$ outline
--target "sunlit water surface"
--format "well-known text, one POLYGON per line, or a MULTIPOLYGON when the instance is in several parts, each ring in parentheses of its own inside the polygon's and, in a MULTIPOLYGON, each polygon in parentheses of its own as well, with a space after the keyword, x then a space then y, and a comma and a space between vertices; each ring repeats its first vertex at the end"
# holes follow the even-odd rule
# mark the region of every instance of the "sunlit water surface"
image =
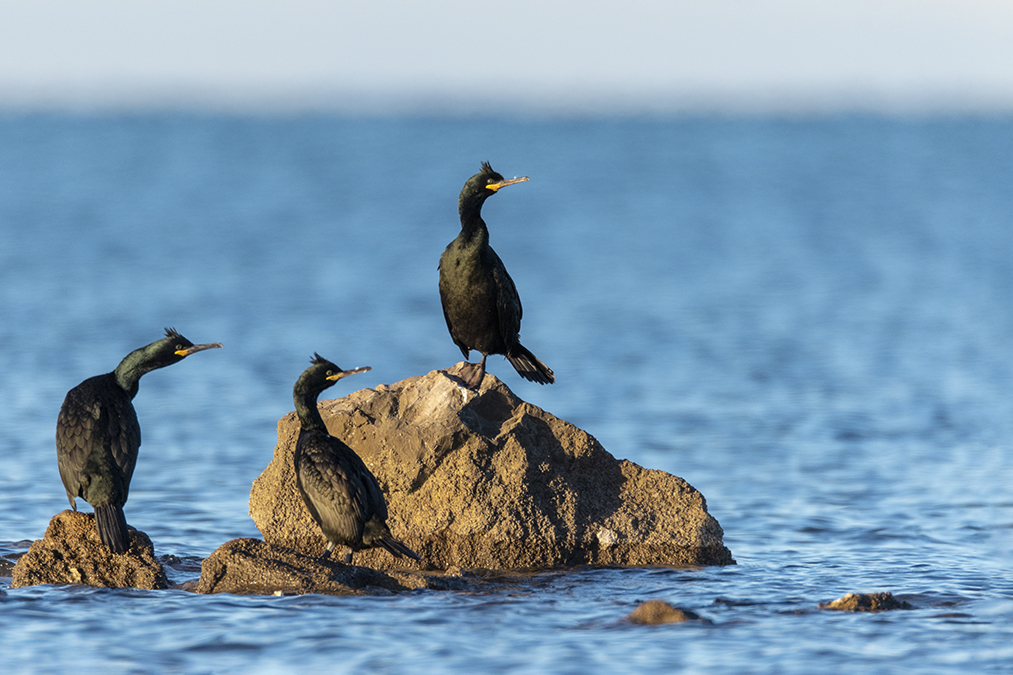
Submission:
POLYGON ((248 118, 155 115, 121 116, 0 116, 0 555, 16 558, 66 504, 52 443, 56 414, 67 390, 174 326, 192 340, 227 345, 145 377, 135 403, 145 436, 126 511, 130 523, 149 534, 159 555, 182 559, 169 571, 174 582, 195 578, 198 562, 230 538, 259 535, 246 511, 250 485, 271 458, 277 419, 291 409, 291 385, 315 350, 344 366, 372 365, 354 384, 364 388, 445 367, 461 357, 446 333, 436 289, 436 260, 457 231, 456 193, 485 158, 504 175, 530 175, 531 182, 502 191, 484 208, 492 239, 525 300, 523 341, 557 372, 557 384, 546 388, 521 381, 499 356, 489 365, 518 395, 592 432, 614 455, 680 475, 704 493, 738 565, 721 568, 552 571, 466 592, 419 591, 390 597, 251 597, 77 587, 35 587, 0 591, 0 650, 4 672, 305 672, 756 673, 869 672, 982 673, 1013 671, 1013 119, 871 117, 599 120, 248 118), (851 592, 891 591, 917 608, 876 615, 817 611, 817 604, 851 592), (658 627, 631 626, 622 619, 646 599, 663 599, 709 620, 658 627))

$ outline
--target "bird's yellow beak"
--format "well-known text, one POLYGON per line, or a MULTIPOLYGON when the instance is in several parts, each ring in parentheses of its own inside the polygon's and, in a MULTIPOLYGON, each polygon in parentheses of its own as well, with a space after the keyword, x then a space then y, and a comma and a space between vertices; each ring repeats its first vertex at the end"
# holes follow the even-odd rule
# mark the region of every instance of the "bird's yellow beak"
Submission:
POLYGON ((372 367, 366 366, 348 370, 342 370, 326 378, 328 380, 336 381, 346 376, 368 371, 372 369, 370 368, 372 367))
POLYGON ((213 348, 221 348, 223 347, 222 343, 210 343, 195 345, 185 349, 178 350, 174 353, 179 356, 184 357, 197 352, 213 348))
POLYGON ((500 182, 487 184, 485 188, 495 192, 501 188, 506 186, 529 181, 527 175, 522 177, 517 177, 510 179, 506 179, 500 182))

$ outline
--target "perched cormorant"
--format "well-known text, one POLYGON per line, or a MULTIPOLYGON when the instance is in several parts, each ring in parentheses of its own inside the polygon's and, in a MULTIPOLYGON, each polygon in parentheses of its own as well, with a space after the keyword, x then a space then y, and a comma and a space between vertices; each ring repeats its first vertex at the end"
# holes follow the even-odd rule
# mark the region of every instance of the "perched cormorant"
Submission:
POLYGON ((522 378, 541 384, 554 383, 554 373, 519 341, 522 307, 516 288, 503 263, 489 244, 488 229, 481 216, 481 208, 487 198, 503 187, 530 180, 526 177, 507 179, 493 170, 488 162, 482 162, 481 171, 466 182, 459 196, 459 211, 462 231, 441 255, 439 266, 439 287, 444 316, 452 338, 467 359, 471 349, 483 354, 479 364, 467 364, 461 375, 469 389, 476 389, 484 378, 486 357, 490 354, 504 354, 522 378))
POLYGON ((93 506, 99 538, 111 552, 122 553, 129 549, 130 542, 123 510, 141 442, 141 431, 132 402, 138 391, 139 379, 150 371, 171 365, 198 351, 222 347, 221 343, 195 345, 173 329, 167 328, 165 337, 144 347, 134 350, 123 359, 113 372, 89 378, 68 392, 58 416, 56 438, 59 472, 71 505, 76 510, 76 497, 80 497, 93 506))
POLYGON ((404 556, 420 561, 420 557, 392 535, 386 523, 388 512, 383 493, 378 482, 359 456, 341 440, 329 435, 317 406, 318 395, 346 376, 370 370, 368 366, 345 371, 318 355, 314 354, 311 365, 300 377, 294 386, 293 397, 301 427, 294 454, 294 464, 298 489, 312 518, 320 527, 328 542, 323 558, 327 558, 336 544, 345 548, 344 563, 350 565, 353 551, 381 547, 399 559, 404 556))

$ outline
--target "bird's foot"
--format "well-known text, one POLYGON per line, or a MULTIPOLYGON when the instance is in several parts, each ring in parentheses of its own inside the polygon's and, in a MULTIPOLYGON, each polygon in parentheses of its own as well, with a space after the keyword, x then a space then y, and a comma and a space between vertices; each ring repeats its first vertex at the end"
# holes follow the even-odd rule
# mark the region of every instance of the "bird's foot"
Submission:
POLYGON ((466 363, 460 368, 459 377, 467 388, 476 392, 479 388, 485 375, 485 359, 483 358, 481 362, 476 364, 470 363, 466 363))
POLYGON ((345 549, 344 564, 348 565, 352 565, 352 558, 353 552, 350 547, 346 547, 345 549))

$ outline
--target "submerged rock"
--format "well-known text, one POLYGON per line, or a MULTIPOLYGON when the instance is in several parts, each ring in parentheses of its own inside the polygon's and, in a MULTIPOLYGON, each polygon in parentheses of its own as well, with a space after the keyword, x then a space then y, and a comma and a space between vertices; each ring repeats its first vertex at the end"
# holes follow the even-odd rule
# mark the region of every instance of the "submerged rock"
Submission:
POLYGON ((913 609, 912 605, 904 601, 896 599, 890 592, 880 592, 871 594, 849 593, 842 597, 826 603, 819 603, 819 609, 855 612, 877 612, 901 609, 913 609))
MULTIPOLYGON (((341 399, 320 402, 321 413, 329 430, 359 454, 384 488, 390 515, 388 522, 393 534, 421 556, 430 568, 530 569, 564 565, 734 565, 719 523, 707 512, 705 497, 681 478, 614 458, 588 433, 516 397, 503 383, 490 374, 466 402, 456 376, 460 363, 452 369, 352 393, 341 399)), ((299 426, 293 412, 278 421, 278 440, 273 459, 252 486, 249 512, 267 542, 317 556, 325 549, 325 539, 309 515, 296 488, 292 459, 299 426)), ((354 563, 383 568, 416 564, 393 558, 383 550, 356 552, 354 563)))
POLYGON ((632 613, 627 616, 627 621, 637 624, 648 625, 653 625, 694 620, 707 622, 694 612, 677 608, 666 602, 658 600, 652 600, 641 603, 632 613))
POLYGON ((155 559, 153 546, 147 535, 133 528, 129 528, 130 548, 123 554, 114 554, 99 540, 93 514, 66 510, 51 518, 43 539, 33 542, 28 552, 19 559, 13 570, 11 588, 42 584, 81 584, 110 588, 129 587, 147 589, 167 589, 169 585, 163 566, 155 559))
POLYGON ((464 582, 458 577, 451 576, 441 577, 411 572, 384 572, 364 567, 341 564, 333 559, 322 560, 281 546, 275 546, 260 540, 245 538, 230 541, 220 547, 203 562, 199 581, 183 586, 188 590, 203 594, 220 593, 247 594, 291 594, 318 593, 334 595, 367 595, 425 588, 444 590, 456 590, 464 587, 464 582))

